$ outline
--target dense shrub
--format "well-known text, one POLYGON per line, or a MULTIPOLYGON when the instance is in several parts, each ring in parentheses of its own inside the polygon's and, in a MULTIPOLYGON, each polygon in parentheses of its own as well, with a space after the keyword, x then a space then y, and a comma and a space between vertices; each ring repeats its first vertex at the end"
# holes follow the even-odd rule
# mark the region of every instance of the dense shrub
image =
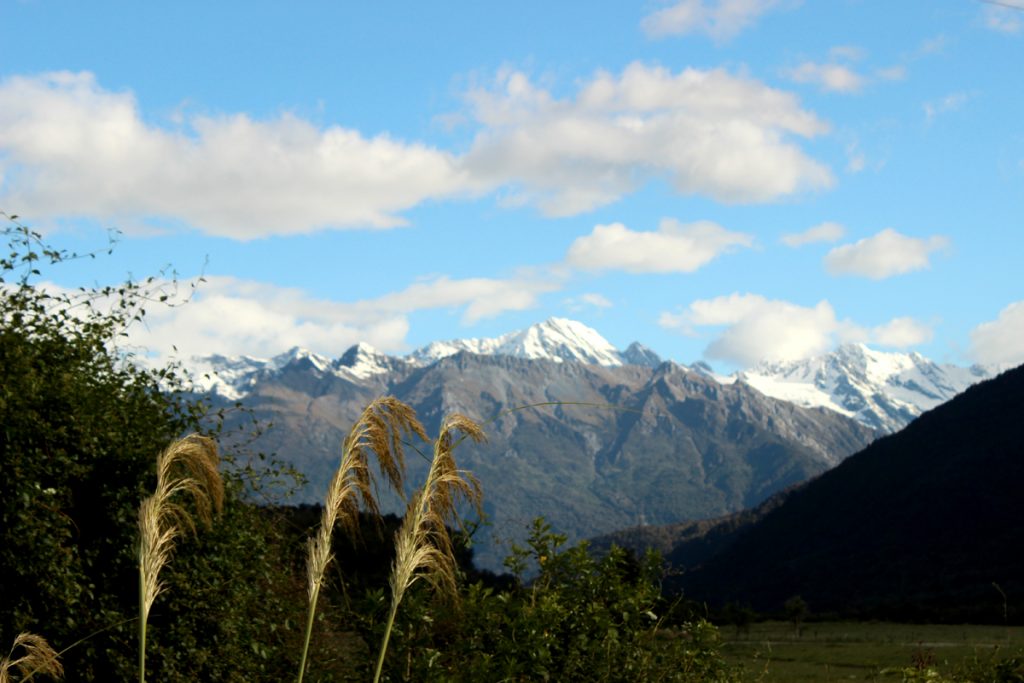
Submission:
MULTIPOLYGON (((536 520, 526 547, 515 549, 508 563, 520 580, 511 588, 496 591, 480 582, 467 586, 459 603, 438 603, 422 592, 413 592, 401 615, 388 664, 390 680, 482 681, 486 680, 551 681, 732 681, 735 677, 719 655, 719 636, 716 627, 703 620, 688 621, 679 629, 664 626, 672 606, 661 601, 659 583, 661 561, 654 553, 638 560, 617 547, 601 560, 595 559, 583 544, 564 549, 565 537, 554 533, 543 520, 536 520), (531 565, 538 571, 528 584, 521 579, 531 565)), ((374 642, 387 601, 382 591, 371 593, 360 611, 365 638, 374 642)))
MULTIPOLYGON (((135 666, 138 581, 136 570, 136 520, 139 503, 152 489, 156 455, 172 440, 190 431, 217 432, 219 421, 206 402, 188 393, 188 379, 176 365, 146 370, 122 346, 127 328, 143 319, 145 305, 167 299, 153 280, 67 294, 36 286, 42 265, 55 266, 74 256, 45 247, 38 234, 11 220, 4 231, 9 248, 0 262, 0 590, 0 643, 10 644, 22 630, 42 634, 63 654, 68 680, 128 680, 135 666)), ((229 457, 223 465, 228 486, 227 506, 211 533, 194 540, 184 538, 166 579, 175 586, 154 604, 151 669, 155 680, 250 680, 287 667, 292 653, 282 632, 302 603, 280 590, 287 585, 286 563, 278 561, 277 532, 257 508, 242 501, 245 484, 270 473, 229 457)))

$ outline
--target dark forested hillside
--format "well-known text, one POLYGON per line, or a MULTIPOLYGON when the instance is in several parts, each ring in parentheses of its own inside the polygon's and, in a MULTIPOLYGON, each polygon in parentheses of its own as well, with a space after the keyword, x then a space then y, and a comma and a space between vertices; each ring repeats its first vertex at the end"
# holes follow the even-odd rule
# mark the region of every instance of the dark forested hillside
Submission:
POLYGON ((802 595, 813 611, 912 618, 966 618, 1002 621, 1005 595, 1009 618, 1020 617, 1024 599, 1024 449, 1021 420, 1024 415, 1024 370, 1023 366, 974 387, 944 405, 925 414, 902 431, 879 440, 830 471, 790 493, 781 504, 740 528, 719 527, 713 556, 706 557, 708 534, 678 543, 668 558, 687 569, 677 583, 689 596, 714 603, 747 602, 759 609, 778 609, 789 596, 802 595))

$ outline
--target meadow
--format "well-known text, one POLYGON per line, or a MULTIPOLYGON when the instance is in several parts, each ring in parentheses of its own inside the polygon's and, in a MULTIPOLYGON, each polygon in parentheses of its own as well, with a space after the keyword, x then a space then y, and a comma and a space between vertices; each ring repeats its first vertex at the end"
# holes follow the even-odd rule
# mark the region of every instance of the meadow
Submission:
POLYGON ((799 636, 792 622, 767 621, 752 624, 745 631, 723 626, 722 652, 727 662, 744 670, 744 680, 768 683, 797 683, 803 681, 898 681, 903 679, 905 668, 928 668, 948 677, 991 666, 993 661, 1007 658, 1024 649, 1024 626, 913 624, 874 622, 824 622, 802 624, 799 636))

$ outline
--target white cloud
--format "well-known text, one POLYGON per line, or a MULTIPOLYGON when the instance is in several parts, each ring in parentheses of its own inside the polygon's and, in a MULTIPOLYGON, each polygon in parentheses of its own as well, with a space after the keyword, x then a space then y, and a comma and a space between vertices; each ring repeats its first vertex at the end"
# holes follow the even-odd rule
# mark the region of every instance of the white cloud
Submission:
POLYGON ((563 302, 570 311, 579 312, 589 307, 593 308, 602 309, 610 308, 614 306, 613 302, 606 297, 598 293, 583 293, 578 297, 571 297, 564 300, 563 302))
POLYGON ((958 110, 965 105, 969 98, 968 94, 961 92, 949 94, 939 100, 931 101, 924 103, 923 107, 927 121, 930 122, 936 117, 941 114, 958 110))
POLYGON ((928 268, 930 264, 929 257, 932 252, 946 248, 950 242, 944 236, 932 236, 925 239, 909 237, 888 228, 871 237, 832 249, 825 257, 826 270, 833 275, 849 275, 860 276, 878 280, 910 272, 928 268))
POLYGON ((799 233, 792 233, 786 234, 781 237, 781 241, 789 247, 797 247, 812 243, 829 242, 835 242, 842 238, 845 233, 845 228, 840 224, 833 222, 825 222, 799 233))
POLYGON ((823 91, 850 94, 859 93, 867 85, 873 81, 900 81, 906 78, 906 67, 902 65, 894 65, 875 69, 872 76, 868 76, 854 69, 851 63, 863 61, 867 55, 865 50, 856 46, 845 45, 833 47, 829 50, 828 61, 824 63, 805 61, 796 66, 783 70, 781 75, 795 82, 816 85, 823 91))
POLYGON ((907 348, 931 341, 933 334, 932 328, 921 322, 908 317, 900 317, 874 328, 870 331, 869 340, 883 346, 899 348, 907 348))
POLYGON ((578 238, 570 246, 566 259, 567 265, 586 270, 621 270, 633 273, 672 273, 693 272, 734 247, 751 247, 754 240, 752 235, 729 231, 710 221, 703 221, 684 225, 673 219, 663 219, 656 231, 634 231, 619 223, 596 226, 590 235, 578 238))
POLYGON ((970 332, 972 357, 979 363, 1008 366, 1014 366, 1024 363, 1024 301, 1017 301, 1004 308, 999 314, 996 320, 983 323, 970 332))
POLYGON ((532 85, 522 73, 502 72, 496 90, 476 89, 467 94, 472 124, 480 128, 469 151, 463 155, 382 134, 372 137, 338 126, 320 127, 290 113, 260 121, 246 115, 176 116, 161 126, 144 117, 131 93, 104 90, 91 74, 61 72, 0 80, 0 201, 41 222, 53 218, 90 217, 131 229, 187 227, 240 240, 345 228, 385 228, 403 224, 402 212, 427 200, 476 195, 506 186, 504 204, 536 203, 549 215, 571 215, 612 202, 652 179, 668 179, 679 193, 705 195, 723 202, 760 202, 807 189, 828 188, 834 180, 828 169, 805 154, 792 139, 823 135, 829 128, 791 94, 721 70, 673 72, 636 63, 616 77, 601 71, 585 84, 574 99, 561 100, 532 85))
POLYGON ((611 301, 599 293, 585 293, 579 298, 583 303, 600 308, 608 308, 613 306, 611 301))
POLYGON ((647 35, 654 38, 700 32, 708 35, 719 42, 730 39, 752 24, 760 16, 781 4, 779 0, 679 0, 673 4, 644 17, 640 25, 647 35))
POLYGON ((818 85, 824 91, 844 93, 858 93, 866 83, 866 79, 847 66, 834 63, 820 64, 812 62, 804 62, 796 67, 785 70, 784 74, 790 79, 796 82, 818 85))
POLYGON ((804 358, 827 351, 833 343, 833 335, 839 327, 832 305, 823 300, 813 307, 805 307, 779 300, 769 300, 759 295, 737 293, 708 300, 695 301, 681 314, 663 314, 659 322, 663 327, 679 329, 685 333, 694 334, 694 328, 707 326, 726 327, 707 347, 704 354, 707 358, 722 360, 748 367, 762 360, 778 361, 804 358))
POLYGON ((759 202, 804 190, 829 187, 834 179, 827 168, 804 154, 789 138, 793 136, 811 138, 827 132, 828 127, 812 113, 802 109, 794 95, 721 70, 687 69, 679 73, 634 62, 619 77, 602 71, 582 86, 575 99, 560 99, 537 87, 521 72, 500 73, 496 89, 476 89, 469 95, 477 121, 484 126, 465 159, 466 168, 481 182, 513 185, 517 201, 536 203, 549 215, 573 215, 614 201, 652 178, 665 178, 682 194, 703 194, 724 202, 759 202))
POLYGON ((983 20, 986 27, 995 31, 1008 34, 1020 33, 1024 25, 1022 18, 1024 14, 1024 2, 1015 2, 1011 0, 1003 0, 1003 2, 990 4, 983 8, 983 20))
POLYGON ((695 337, 701 327, 722 328, 703 352, 707 358, 727 361, 742 367, 750 367, 762 361, 784 361, 804 359, 827 352, 839 343, 872 342, 887 346, 904 348, 931 339, 931 328, 910 318, 897 318, 874 328, 866 328, 846 319, 839 320, 832 306, 826 299, 808 307, 781 300, 771 300, 759 295, 734 293, 730 295, 695 301, 682 311, 662 313, 658 321, 661 326, 695 337))
POLYGON ((207 277, 187 304, 174 308, 150 307, 144 326, 134 327, 129 342, 149 350, 160 360, 172 355, 183 358, 210 354, 272 356, 296 345, 335 357, 356 342, 365 341, 385 351, 404 351, 410 313, 427 309, 462 309, 462 321, 468 324, 509 311, 529 309, 537 305, 542 295, 562 287, 557 277, 529 274, 505 279, 478 278, 452 279, 444 276, 414 283, 402 290, 371 299, 343 302, 313 298, 301 290, 223 276, 207 277))
POLYGON ((468 178, 451 154, 420 144, 403 143, 384 135, 367 138, 356 131, 335 126, 321 129, 291 114, 260 122, 243 115, 190 117, 176 129, 160 128, 144 120, 132 95, 103 90, 90 73, 57 72, 35 77, 13 77, 0 82, 0 201, 36 219, 80 215, 127 223, 146 217, 181 222, 214 234, 245 240, 273 234, 307 233, 324 228, 396 226, 403 222, 398 213, 428 198, 444 197, 481 189, 468 178))

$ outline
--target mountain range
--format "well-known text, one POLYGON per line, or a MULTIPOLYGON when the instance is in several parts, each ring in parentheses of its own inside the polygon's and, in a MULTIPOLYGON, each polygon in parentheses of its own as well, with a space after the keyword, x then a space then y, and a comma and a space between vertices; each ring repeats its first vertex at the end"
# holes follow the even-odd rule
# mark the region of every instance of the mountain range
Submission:
MULTIPOLYGON (((361 343, 332 360, 299 349, 270 360, 206 358, 211 373, 208 386, 226 402, 240 400, 258 419, 271 424, 258 446, 294 465, 308 480, 298 494, 298 502, 321 502, 337 463, 342 439, 365 405, 379 395, 393 395, 414 407, 429 433, 435 434, 444 415, 458 411, 483 423, 488 443, 459 448, 459 464, 481 480, 489 525, 475 538, 478 563, 486 568, 499 569, 509 541, 521 540, 532 518, 542 515, 571 541, 638 524, 659 524, 717 516, 757 505, 776 492, 829 469, 876 438, 876 431, 832 410, 805 407, 766 396, 745 382, 721 383, 705 373, 660 359, 637 343, 621 353, 588 328, 572 321, 552 320, 525 331, 497 339, 439 343, 404 358, 389 357, 361 343)), ((427 463, 422 457, 408 459, 410 483, 422 481, 427 463)), ((398 511, 397 496, 384 505, 398 511)))
MULTIPOLYGON (((724 384, 745 383, 763 394, 805 407, 823 407, 854 419, 881 432, 896 432, 923 412, 943 403, 973 384, 1006 369, 976 365, 965 367, 936 363, 918 354, 877 351, 862 344, 845 344, 834 351, 805 360, 767 363, 723 377, 702 361, 682 367, 724 384)), ((489 339, 458 339, 431 343, 405 356, 389 356, 364 343, 354 345, 335 360, 298 347, 267 360, 245 356, 232 358, 215 355, 192 359, 204 388, 233 401, 245 397, 256 384, 271 380, 289 368, 307 366, 317 372, 353 382, 369 382, 375 376, 421 368, 458 353, 589 364, 610 367, 633 365, 655 368, 663 362, 657 353, 635 341, 621 352, 589 326, 572 320, 553 318, 525 329, 489 339)))

